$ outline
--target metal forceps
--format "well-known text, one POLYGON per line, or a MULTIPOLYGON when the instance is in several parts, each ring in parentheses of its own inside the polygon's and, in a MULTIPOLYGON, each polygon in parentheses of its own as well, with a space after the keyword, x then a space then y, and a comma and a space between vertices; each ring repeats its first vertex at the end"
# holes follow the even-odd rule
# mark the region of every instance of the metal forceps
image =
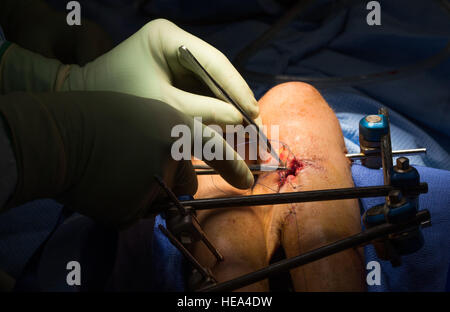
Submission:
POLYGON ((258 137, 260 142, 264 142, 266 149, 275 159, 278 163, 278 165, 282 164, 282 163, 278 155, 272 147, 267 137, 260 128, 244 110, 224 89, 206 70, 189 50, 184 45, 179 47, 179 60, 182 65, 196 74, 204 81, 213 93, 221 99, 233 105, 241 114, 243 118, 248 124, 252 126, 256 129, 258 137))

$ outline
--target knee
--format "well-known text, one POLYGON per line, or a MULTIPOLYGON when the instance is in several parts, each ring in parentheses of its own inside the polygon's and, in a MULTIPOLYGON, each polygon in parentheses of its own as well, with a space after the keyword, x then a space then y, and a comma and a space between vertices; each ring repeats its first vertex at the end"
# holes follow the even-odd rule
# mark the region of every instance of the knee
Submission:
POLYGON ((264 98, 268 97, 270 98, 274 97, 279 98, 294 99, 299 97, 302 98, 314 98, 321 97, 320 92, 313 86, 307 83, 301 82, 287 82, 275 86, 270 89, 263 97, 264 98))
POLYGON ((320 95, 319 91, 313 86, 307 83, 295 81, 283 83, 280 84, 275 86, 268 91, 271 92, 276 92, 292 94, 301 94, 305 96, 315 96, 320 95))
POLYGON ((280 107, 281 105, 285 108, 295 105, 296 110, 317 111, 317 110, 328 113, 332 111, 331 110, 319 91, 313 86, 307 83, 301 82, 288 82, 277 85, 269 90, 260 100, 259 102, 261 110, 263 111, 265 106, 273 106, 268 103, 276 102, 280 107))

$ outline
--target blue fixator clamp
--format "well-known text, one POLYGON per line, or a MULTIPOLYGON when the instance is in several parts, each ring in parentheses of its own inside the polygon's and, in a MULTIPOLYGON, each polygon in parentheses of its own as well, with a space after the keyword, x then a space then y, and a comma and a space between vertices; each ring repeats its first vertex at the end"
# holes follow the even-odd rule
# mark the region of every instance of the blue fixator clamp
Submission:
MULTIPOLYGON (((419 209, 417 196, 410 196, 402 194, 398 189, 389 193, 389 201, 384 204, 372 207, 365 212, 363 216, 363 222, 366 227, 369 228, 385 223, 400 223, 408 221, 416 215, 419 209)), ((424 239, 420 227, 414 227, 393 235, 390 235, 388 239, 376 241, 374 244, 377 254, 380 259, 391 260, 393 265, 399 265, 399 256, 408 254, 418 251, 424 244, 424 239)), ((418 172, 414 167, 410 166, 408 158, 404 157, 399 157, 396 164, 390 171, 390 180, 392 185, 397 187, 406 188, 420 184, 420 177, 418 172)))
POLYGON ((369 228, 388 222, 393 223, 398 223, 406 221, 411 218, 414 217, 418 210, 417 204, 413 201, 407 201, 403 198, 399 203, 388 205, 384 204, 375 206, 369 209, 364 213, 363 217, 363 221, 366 227, 369 228))
POLYGON ((396 165, 390 171, 391 184, 397 187, 401 186, 406 187, 418 185, 420 182, 420 176, 416 168, 412 167, 409 163, 409 159, 405 157, 401 157, 397 159, 396 165))
POLYGON ((373 142, 379 142, 382 136, 387 134, 389 130, 389 126, 387 120, 385 116, 381 114, 377 115, 369 115, 361 119, 359 125, 359 132, 360 136, 366 141, 373 142))
POLYGON ((362 153, 368 156, 375 156, 368 158, 362 160, 362 164, 368 168, 377 169, 382 166, 381 153, 381 143, 383 136, 388 135, 389 133, 389 125, 388 118, 383 114, 376 115, 370 115, 366 116, 360 120, 359 127, 359 140, 361 153, 362 153))

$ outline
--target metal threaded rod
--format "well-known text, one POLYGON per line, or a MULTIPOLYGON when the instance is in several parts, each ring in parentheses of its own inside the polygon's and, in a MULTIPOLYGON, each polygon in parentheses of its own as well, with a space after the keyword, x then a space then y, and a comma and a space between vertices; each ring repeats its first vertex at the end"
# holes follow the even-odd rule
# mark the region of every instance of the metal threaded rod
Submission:
MULTIPOLYGON (((181 201, 181 204, 186 207, 190 207, 196 210, 203 210, 217 208, 224 208, 244 206, 273 205, 277 204, 322 201, 340 200, 356 198, 379 197, 388 196, 389 192, 395 190, 399 190, 406 194, 415 195, 428 192, 428 187, 427 183, 420 183, 419 185, 406 188, 402 188, 384 185, 380 186, 361 187, 311 191, 267 194, 229 197, 221 198, 201 199, 181 201)), ((163 203, 152 207, 158 211, 164 211, 170 207, 171 204, 163 203)))
POLYGON ((172 233, 163 226, 160 224, 158 228, 160 229, 160 230, 169 240, 183 255, 200 274, 205 278, 212 278, 209 273, 197 260, 175 237, 172 233))

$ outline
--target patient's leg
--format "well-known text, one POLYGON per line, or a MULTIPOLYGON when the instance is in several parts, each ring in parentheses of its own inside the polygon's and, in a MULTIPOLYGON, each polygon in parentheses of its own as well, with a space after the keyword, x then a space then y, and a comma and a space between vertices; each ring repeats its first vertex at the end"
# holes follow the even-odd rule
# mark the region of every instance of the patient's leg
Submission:
MULTIPOLYGON (((198 211, 198 218, 209 239, 210 239, 223 255, 225 260, 221 262, 216 261, 216 259, 206 248, 202 243, 197 243, 193 251, 194 256, 204 265, 210 268, 218 281, 225 281, 267 266, 270 258, 267 255, 264 224, 261 217, 261 211, 247 207, 242 208, 224 209, 218 209, 202 211, 198 211)), ((229 196, 235 196, 245 194, 251 194, 251 190, 244 191, 234 188, 227 183, 219 175, 198 176, 199 184, 199 188, 195 198, 209 198, 229 196)), ((242 288, 241 291, 268 291, 268 286, 267 280, 242 288)), ((193 160, 194 164, 200 164, 200 161, 193 160)))
MULTIPOLYGON (((208 235, 225 255, 224 263, 217 263, 212 256, 199 244, 194 252, 206 266, 213 267, 213 272, 220 282, 255 270, 268 265, 275 250, 282 245, 288 258, 358 232, 360 228, 358 204, 356 200, 307 203, 300 204, 238 208, 231 210, 216 210, 200 213, 199 217, 208 235)), ((279 139, 286 145, 272 144, 280 148, 279 153, 292 169, 288 174, 270 173, 260 177, 251 193, 256 194, 332 188, 349 187, 353 185, 350 170, 350 163, 345 157, 345 148, 339 123, 328 105, 316 90, 307 84, 299 83, 286 83, 271 89, 260 101, 262 122, 270 129, 271 125, 279 125, 279 139)), ((291 271, 295 290, 362 290, 362 259, 357 250, 349 250, 291 271)), ((229 186, 218 176, 200 176, 199 181, 199 190, 195 197, 218 197, 239 194, 239 191, 229 186)), ((247 286, 246 290, 267 290, 267 281, 247 286)), ((268 137, 272 138, 269 130, 268 137)))
MULTIPOLYGON (((290 149, 281 148, 281 157, 287 159, 287 164, 295 169, 290 176, 272 174, 262 177, 253 193, 264 193, 268 191, 261 185, 279 186, 281 192, 302 191, 333 188, 353 187, 349 161, 345 156, 345 147, 340 126, 333 112, 318 92, 310 86, 302 83, 286 83, 272 89, 259 101, 263 125, 279 125, 279 137, 290 149)), ((360 231, 360 216, 357 200, 316 202, 274 206, 273 216, 271 220, 274 224, 273 228, 280 229, 281 235, 280 240, 288 258, 298 255, 356 233, 360 231)), ((296 291, 318 291, 363 290, 363 265, 362 256, 357 250, 351 249, 290 271, 296 291)), ((278 233, 273 233, 274 241, 278 233)))

